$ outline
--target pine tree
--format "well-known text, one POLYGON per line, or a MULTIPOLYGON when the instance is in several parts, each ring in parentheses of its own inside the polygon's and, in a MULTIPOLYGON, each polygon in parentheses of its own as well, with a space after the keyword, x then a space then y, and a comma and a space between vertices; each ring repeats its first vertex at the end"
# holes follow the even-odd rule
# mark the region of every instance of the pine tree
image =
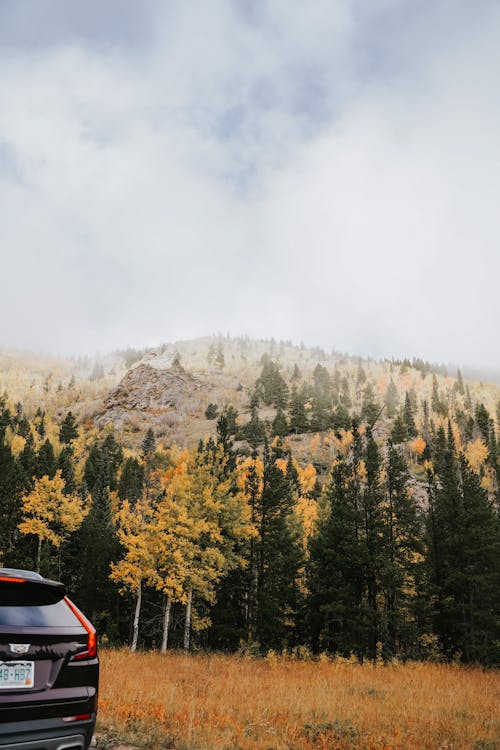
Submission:
POLYGON ((13 564, 16 559, 17 535, 17 525, 20 519, 20 499, 25 486, 26 479, 20 462, 16 461, 9 447, 5 444, 2 430, 0 427, 0 550, 3 554, 2 559, 2 564, 13 564))
POLYGON ((78 438, 78 429, 76 424, 76 420, 74 416, 69 410, 60 426, 59 437, 60 442, 64 444, 69 446, 74 440, 78 438))
POLYGON ((362 502, 366 551, 366 572, 367 600, 369 612, 368 627, 368 652, 372 659, 376 657, 378 643, 381 635, 379 601, 381 571, 384 561, 384 553, 379 542, 384 532, 382 509, 383 500, 381 486, 381 461, 378 447, 370 430, 367 430, 366 455, 366 483, 362 497, 362 502))
POLYGON ((292 391, 290 401, 290 431, 296 434, 302 433, 307 431, 309 427, 305 406, 306 399, 304 390, 302 388, 299 392, 294 384, 292 391))
POLYGON ((395 416, 399 405, 399 395, 396 387, 391 377, 391 379, 386 389, 385 398, 385 404, 387 417, 391 419, 395 416))
POLYGON ((154 433, 152 428, 148 428, 144 439, 142 443, 142 453, 143 457, 147 457, 151 455, 155 450, 156 445, 154 433))
POLYGON ((111 570, 111 563, 116 562, 119 556, 119 545, 112 517, 109 489, 109 459, 105 455, 101 459, 91 492, 92 499, 89 512, 77 534, 77 545, 81 551, 77 560, 78 567, 74 574, 75 596, 92 621, 101 632, 112 639, 116 632, 114 621, 117 591, 109 577, 111 570))
POLYGON ((360 495, 356 473, 357 463, 340 458, 334 466, 330 483, 326 496, 326 505, 320 517, 317 533, 311 539, 308 583, 310 591, 309 606, 309 619, 313 646, 315 650, 325 650, 347 656, 353 653, 362 656, 365 650, 367 613, 365 599, 365 577, 366 551, 361 537, 362 521, 360 495))
POLYGON ((391 440, 395 445, 405 442, 408 438, 407 430, 406 425, 403 418, 401 414, 398 414, 393 424, 391 431, 391 440))
POLYGON ((302 552, 297 530, 294 526, 292 513, 294 501, 293 489, 288 478, 276 464, 276 460, 283 456, 279 447, 270 449, 266 443, 264 451, 262 490, 257 513, 258 543, 258 561, 257 598, 255 636, 263 649, 276 648, 287 641, 292 646, 294 639, 294 627, 299 605, 298 573, 302 563, 302 552))
POLYGON ((257 407, 252 407, 250 421, 242 428, 241 433, 242 437, 247 440, 252 448, 254 449, 264 441, 265 435, 265 428, 263 423, 259 418, 257 407))
POLYGON ((37 467, 36 474, 39 479, 44 476, 48 476, 50 480, 53 478, 57 469, 57 464, 53 447, 49 439, 47 438, 40 448, 37 457, 37 467))
POLYGON ((64 488, 63 492, 68 495, 75 495, 77 488, 73 463, 73 456, 71 448, 66 444, 60 453, 57 461, 58 469, 64 482, 64 488))
POLYGON ((24 447, 19 457, 19 463, 22 469, 23 475, 23 481, 24 489, 28 491, 33 487, 33 477, 35 476, 37 469, 37 455, 35 449, 35 442, 32 434, 30 434, 27 439, 24 447))
POLYGON ((406 391, 405 398, 405 403, 403 413, 403 419, 405 424, 406 430, 408 437, 412 438, 417 436, 417 431, 414 417, 413 408, 409 394, 406 391))
POLYGON ((137 501, 141 497, 144 485, 145 477, 144 467, 136 458, 130 457, 124 461, 118 485, 118 496, 122 501, 127 499, 132 507, 137 501))
POLYGON ((475 413, 475 420, 481 437, 487 445, 489 441, 489 437, 490 417, 489 413, 483 403, 476 404, 475 413))
POLYGON ((272 423, 272 432, 273 436, 286 437, 289 433, 289 428, 287 419, 285 414, 282 409, 278 409, 275 417, 272 423))
POLYGON ((370 425, 373 425, 380 413, 380 406, 376 400, 374 390, 372 383, 368 380, 363 393, 363 398, 361 412, 361 419, 365 421, 370 425))
POLYGON ((410 489, 410 476, 407 464, 401 452, 396 447, 389 443, 387 452, 385 498, 382 511, 384 528, 384 557, 381 582, 384 591, 385 611, 385 623, 382 637, 387 655, 391 656, 400 655, 411 656, 419 634, 418 622, 425 607, 419 587, 424 575, 422 563, 423 559, 422 531, 416 505, 410 489))

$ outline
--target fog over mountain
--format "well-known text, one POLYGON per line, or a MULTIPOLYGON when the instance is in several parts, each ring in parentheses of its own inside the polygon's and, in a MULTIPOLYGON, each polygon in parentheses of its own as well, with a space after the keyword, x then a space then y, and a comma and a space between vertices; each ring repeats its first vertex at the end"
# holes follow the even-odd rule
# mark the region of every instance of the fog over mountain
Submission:
POLYGON ((500 6, 494 2, 379 0, 367 4, 352 0, 303 2, 228 0, 183 3, 77 0, 4 0, 0 5, 0 238, 2 273, 0 346, 75 353, 151 344, 217 332, 289 339, 377 357, 415 355, 426 359, 500 369, 500 353, 494 345, 500 310, 498 290, 500 107, 496 93, 500 72, 500 6))

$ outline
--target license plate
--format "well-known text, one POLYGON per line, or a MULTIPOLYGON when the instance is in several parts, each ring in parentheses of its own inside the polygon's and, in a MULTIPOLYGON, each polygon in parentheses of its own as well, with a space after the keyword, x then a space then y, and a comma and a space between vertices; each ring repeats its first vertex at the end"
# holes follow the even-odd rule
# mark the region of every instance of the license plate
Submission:
POLYGON ((28 661, 20 661, 0 662, 0 689, 29 688, 34 687, 34 662, 28 661))

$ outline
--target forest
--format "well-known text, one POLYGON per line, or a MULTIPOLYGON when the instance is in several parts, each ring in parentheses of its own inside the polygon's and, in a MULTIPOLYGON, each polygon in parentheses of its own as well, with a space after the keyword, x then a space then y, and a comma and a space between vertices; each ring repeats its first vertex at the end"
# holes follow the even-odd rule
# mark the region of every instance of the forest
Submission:
MULTIPOLYGON (((288 359, 284 347, 261 345, 252 362, 247 343, 238 364, 227 341, 218 340, 203 351, 205 377, 215 380, 233 367, 236 386, 221 388, 219 401, 200 401, 198 417, 206 434, 198 439, 175 440, 146 418, 131 432, 92 418, 81 392, 107 375, 102 365, 81 385, 66 371, 64 384, 37 375, 40 388, 26 375, 21 385, 9 372, 0 401, 0 565, 38 570, 44 575, 63 580, 72 598, 94 621, 102 644, 128 644, 133 649, 182 649, 247 653, 332 654, 364 660, 428 660, 500 665, 500 449, 497 443, 500 420, 500 389, 489 389, 417 359, 379 363, 309 350, 305 359, 298 348, 288 359)), ((172 371, 197 370, 188 354, 177 355, 171 364, 172 371)), ((125 369, 135 363, 130 351, 121 354, 125 369)))

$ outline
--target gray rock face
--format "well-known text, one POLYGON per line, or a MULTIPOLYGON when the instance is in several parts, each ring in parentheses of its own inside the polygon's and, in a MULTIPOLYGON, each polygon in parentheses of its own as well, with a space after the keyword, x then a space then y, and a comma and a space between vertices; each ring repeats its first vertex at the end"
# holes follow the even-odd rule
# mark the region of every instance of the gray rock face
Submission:
POLYGON ((155 361, 155 366, 142 360, 138 365, 128 371, 116 388, 112 390, 104 400, 105 411, 95 420, 100 424, 112 422, 119 428, 123 428, 127 423, 132 423, 142 416, 149 423, 164 422, 165 415, 173 412, 177 419, 188 413, 198 412, 203 401, 203 394, 209 389, 207 384, 186 371, 178 361, 162 370, 155 361))

